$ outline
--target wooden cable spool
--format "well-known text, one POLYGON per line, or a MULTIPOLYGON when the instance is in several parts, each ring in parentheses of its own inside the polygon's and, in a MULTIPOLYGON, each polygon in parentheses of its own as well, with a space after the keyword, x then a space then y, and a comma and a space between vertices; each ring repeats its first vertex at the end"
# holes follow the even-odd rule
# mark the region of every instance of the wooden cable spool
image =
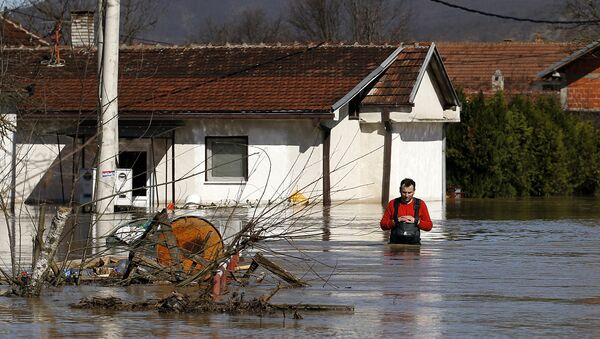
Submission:
POLYGON ((221 235, 218 230, 209 222, 201 217, 193 216, 186 216, 175 219, 171 223, 170 228, 171 232, 168 232, 168 225, 165 230, 159 231, 158 240, 156 247, 157 260, 161 264, 168 267, 173 267, 186 273, 191 273, 195 270, 200 270, 219 258, 223 252, 224 246, 221 235))

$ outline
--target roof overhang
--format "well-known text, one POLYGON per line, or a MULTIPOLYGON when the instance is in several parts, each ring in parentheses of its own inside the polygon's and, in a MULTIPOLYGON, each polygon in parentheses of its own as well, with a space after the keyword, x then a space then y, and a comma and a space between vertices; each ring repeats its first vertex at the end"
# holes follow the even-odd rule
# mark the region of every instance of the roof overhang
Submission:
POLYGON ((575 52, 563 59, 554 64, 536 75, 540 78, 544 78, 552 76, 554 72, 558 71, 567 65, 573 62, 584 55, 589 53, 600 47, 600 40, 597 40, 587 45, 583 48, 575 52))
POLYGON ((349 92, 332 106, 332 111, 336 111, 349 102, 366 88, 374 81, 395 61, 397 57, 402 51, 404 47, 400 46, 395 50, 375 69, 365 78, 361 81, 349 92))
POLYGON ((442 59, 434 43, 432 42, 417 78, 409 98, 409 102, 413 105, 420 85, 428 69, 431 69, 431 72, 439 86, 443 102, 443 108, 448 109, 453 107, 460 106, 460 100, 456 91, 450 80, 442 59))
MULTIPOLYGON (((183 121, 197 119, 296 119, 324 119, 326 120, 334 118, 334 113, 330 111, 314 111, 310 110, 296 111, 218 111, 204 112, 172 111, 155 111, 151 112, 139 111, 125 111, 119 110, 119 122, 148 120, 171 121, 178 120, 183 121)), ((95 120, 96 116, 96 111, 86 111, 88 112, 76 111, 39 112, 30 111, 25 114, 21 115, 21 119, 28 120, 70 120, 82 118, 95 120)))
MULTIPOLYGON (((119 138, 171 138, 171 132, 184 125, 184 121, 174 120, 165 121, 163 120, 154 120, 150 121, 146 120, 127 120, 123 121, 119 121, 118 130, 119 138)), ((86 120, 75 126, 71 126, 59 131, 59 134, 77 137, 89 137, 97 135, 97 122, 94 120, 86 120)))

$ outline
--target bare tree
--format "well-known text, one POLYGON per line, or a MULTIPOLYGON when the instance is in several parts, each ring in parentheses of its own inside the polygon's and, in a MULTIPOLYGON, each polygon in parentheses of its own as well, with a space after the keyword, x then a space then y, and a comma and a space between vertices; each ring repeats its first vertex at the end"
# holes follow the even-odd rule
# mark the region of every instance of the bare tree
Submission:
POLYGON ((281 17, 273 18, 268 17, 264 10, 259 7, 254 9, 248 9, 244 11, 239 15, 228 21, 218 24, 209 19, 205 22, 203 27, 196 37, 192 37, 192 40, 197 40, 201 42, 224 43, 230 42, 233 43, 250 43, 273 42, 285 40, 285 30, 283 26, 281 17))
POLYGON ((389 41, 398 41, 403 40, 408 35, 409 29, 410 10, 406 2, 401 1, 381 0, 362 1, 360 0, 344 0, 344 6, 347 16, 347 25, 349 32, 349 38, 354 41, 367 43, 389 41))
POLYGON ((340 14, 342 12, 343 4, 342 0, 293 0, 289 6, 288 22, 295 31, 295 36, 301 40, 334 41, 343 40, 342 25, 343 20, 340 14))
MULTIPOLYGON (((572 20, 589 21, 600 20, 600 1, 596 0, 568 0, 563 3, 559 9, 567 19, 572 20)), ((557 27, 563 38, 579 40, 587 42, 595 40, 599 38, 600 21, 595 23, 589 23, 557 27)))
POLYGON ((272 42, 277 40, 281 34, 281 18, 269 19, 262 9, 252 9, 244 11, 236 28, 237 34, 240 37, 242 42, 272 42))
POLYGON ((126 43, 132 43, 140 34, 149 30, 155 26, 158 20, 159 13, 163 10, 164 2, 157 0, 121 0, 121 42, 126 43))
POLYGON ((410 11, 407 2, 388 0, 373 0, 369 1, 353 0, 295 0, 290 3, 288 17, 288 22, 295 31, 297 37, 303 40, 338 41, 342 40, 366 43, 376 43, 386 41, 400 41, 408 35, 409 27, 410 11))
MULTIPOLYGON (((30 0, 24 0, 21 5, 19 11, 15 15, 19 20, 27 26, 31 27, 44 34, 49 35, 53 32, 59 23, 62 29, 63 43, 67 41, 69 37, 69 31, 64 29, 69 23, 71 11, 87 11, 96 12, 97 0, 46 0, 42 1, 30 0)), ((126 43, 130 43, 134 41, 136 37, 154 27, 158 20, 159 14, 165 4, 158 0, 121 0, 121 42, 126 43)))

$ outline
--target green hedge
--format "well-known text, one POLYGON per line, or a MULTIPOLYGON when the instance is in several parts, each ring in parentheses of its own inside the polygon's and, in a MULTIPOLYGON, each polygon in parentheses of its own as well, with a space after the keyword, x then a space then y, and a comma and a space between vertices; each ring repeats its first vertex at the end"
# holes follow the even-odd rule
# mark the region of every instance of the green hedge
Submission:
POLYGON ((566 112, 561 108, 556 96, 543 96, 533 99, 523 96, 516 96, 508 103, 501 92, 490 98, 485 98, 480 94, 468 100, 462 95, 461 123, 447 125, 447 178, 449 187, 461 187, 468 197, 501 197, 567 195, 600 195, 600 130, 593 127, 591 123, 566 112))

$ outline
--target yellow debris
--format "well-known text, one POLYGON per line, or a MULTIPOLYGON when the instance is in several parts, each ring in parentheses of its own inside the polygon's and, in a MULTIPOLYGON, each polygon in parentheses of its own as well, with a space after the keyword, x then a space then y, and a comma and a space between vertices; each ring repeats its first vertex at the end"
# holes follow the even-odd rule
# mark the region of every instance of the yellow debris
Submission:
POLYGON ((288 200, 293 203, 304 203, 304 204, 308 203, 308 201, 304 196, 303 194, 298 191, 297 191, 289 197, 288 200))

